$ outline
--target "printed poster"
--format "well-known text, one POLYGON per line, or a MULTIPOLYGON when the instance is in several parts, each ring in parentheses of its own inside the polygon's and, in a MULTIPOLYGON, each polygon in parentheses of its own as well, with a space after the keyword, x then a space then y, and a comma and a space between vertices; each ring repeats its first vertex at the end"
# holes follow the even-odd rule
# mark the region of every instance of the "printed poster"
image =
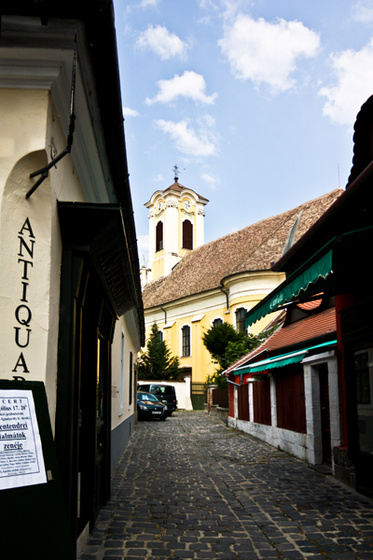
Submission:
POLYGON ((40 435, 36 415, 33 395, 31 390, 0 389, 0 490, 40 484, 47 482, 40 435))

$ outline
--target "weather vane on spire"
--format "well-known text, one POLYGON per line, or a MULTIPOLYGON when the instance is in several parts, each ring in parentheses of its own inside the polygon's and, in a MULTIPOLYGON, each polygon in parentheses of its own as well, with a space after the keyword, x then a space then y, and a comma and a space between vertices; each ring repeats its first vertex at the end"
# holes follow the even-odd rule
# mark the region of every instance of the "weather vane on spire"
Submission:
POLYGON ((173 168, 174 174, 174 178, 175 182, 178 182, 179 176, 179 170, 177 165, 175 164, 173 168))

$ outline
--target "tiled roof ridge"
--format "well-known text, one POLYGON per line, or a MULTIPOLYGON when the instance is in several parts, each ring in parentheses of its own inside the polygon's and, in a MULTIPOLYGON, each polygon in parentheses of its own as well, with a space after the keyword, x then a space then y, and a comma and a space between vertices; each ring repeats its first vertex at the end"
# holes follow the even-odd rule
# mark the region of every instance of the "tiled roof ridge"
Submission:
MULTIPOLYGON (((288 221, 294 217, 294 215, 299 215, 300 211, 307 208, 308 206, 313 205, 319 200, 326 199, 336 193, 337 191, 344 192, 343 189, 338 188, 309 201, 302 203, 296 207, 289 210, 286 210, 278 214, 264 218, 235 231, 224 235, 206 243, 194 249, 191 254, 205 247, 212 245, 232 236, 240 234, 252 228, 256 228, 260 225, 270 221, 284 217, 284 219, 275 231, 277 231, 288 221)), ((271 236, 269 235, 264 239, 266 240, 271 236)), ((257 247, 253 252, 259 248, 257 247)))
POLYGON ((143 292, 145 308, 149 308, 213 289, 219 288, 223 279, 239 274, 258 271, 270 271, 274 262, 280 258, 293 224, 302 211, 302 217, 296 234, 302 236, 319 214, 324 212, 343 190, 336 189, 328 193, 271 217, 266 218, 246 227, 218 238, 196 248, 184 256, 169 275, 147 285, 143 292))
MULTIPOLYGON (((276 229, 271 231, 263 240, 262 245, 269 237, 273 236, 273 231, 278 231, 288 221, 294 217, 294 215, 299 215, 300 211, 310 205, 316 204, 317 200, 325 199, 337 191, 343 192, 343 189, 335 189, 321 196, 301 204, 294 208, 273 216, 269 216, 233 232, 224 235, 201 245, 185 255, 179 263, 186 260, 199 252, 224 240, 234 236, 239 235, 252 228, 256 228, 261 224, 272 221, 276 218, 278 219, 284 217, 284 218, 276 229)), ((257 246, 252 252, 253 255, 261 246, 257 246)))

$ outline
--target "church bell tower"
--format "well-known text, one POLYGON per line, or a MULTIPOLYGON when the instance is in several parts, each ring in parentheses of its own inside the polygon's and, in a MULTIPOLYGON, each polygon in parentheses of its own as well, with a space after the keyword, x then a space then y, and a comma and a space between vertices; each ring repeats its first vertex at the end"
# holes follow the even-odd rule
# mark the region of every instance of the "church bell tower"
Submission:
POLYGON ((174 183, 163 191, 157 190, 145 205, 149 210, 149 263, 147 269, 143 263, 141 271, 143 285, 151 281, 168 275, 183 256, 204 243, 204 206, 208 203, 207 199, 199 195, 194 191, 180 184, 178 178, 178 167, 174 166, 174 183))

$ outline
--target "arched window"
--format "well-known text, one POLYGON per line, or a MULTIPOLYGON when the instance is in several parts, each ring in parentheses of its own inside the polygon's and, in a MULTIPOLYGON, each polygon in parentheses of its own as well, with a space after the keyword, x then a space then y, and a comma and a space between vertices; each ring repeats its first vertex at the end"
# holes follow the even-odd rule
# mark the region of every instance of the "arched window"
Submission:
POLYGON ((212 326, 214 327, 219 325, 223 323, 223 320, 221 318, 217 318, 212 321, 212 326))
POLYGON ((243 332, 246 330, 245 327, 245 320, 246 312, 245 308, 238 308, 235 313, 236 317, 236 330, 239 332, 243 332))
POLYGON ((156 226, 156 252, 157 252, 163 249, 163 222, 161 221, 159 221, 156 226))
POLYGON ((190 326, 186 325, 182 327, 182 357, 187 357, 191 355, 190 346, 190 326))
POLYGON ((182 241, 182 247, 185 249, 193 250, 193 227, 192 223, 188 220, 184 220, 182 226, 183 230, 182 241))

